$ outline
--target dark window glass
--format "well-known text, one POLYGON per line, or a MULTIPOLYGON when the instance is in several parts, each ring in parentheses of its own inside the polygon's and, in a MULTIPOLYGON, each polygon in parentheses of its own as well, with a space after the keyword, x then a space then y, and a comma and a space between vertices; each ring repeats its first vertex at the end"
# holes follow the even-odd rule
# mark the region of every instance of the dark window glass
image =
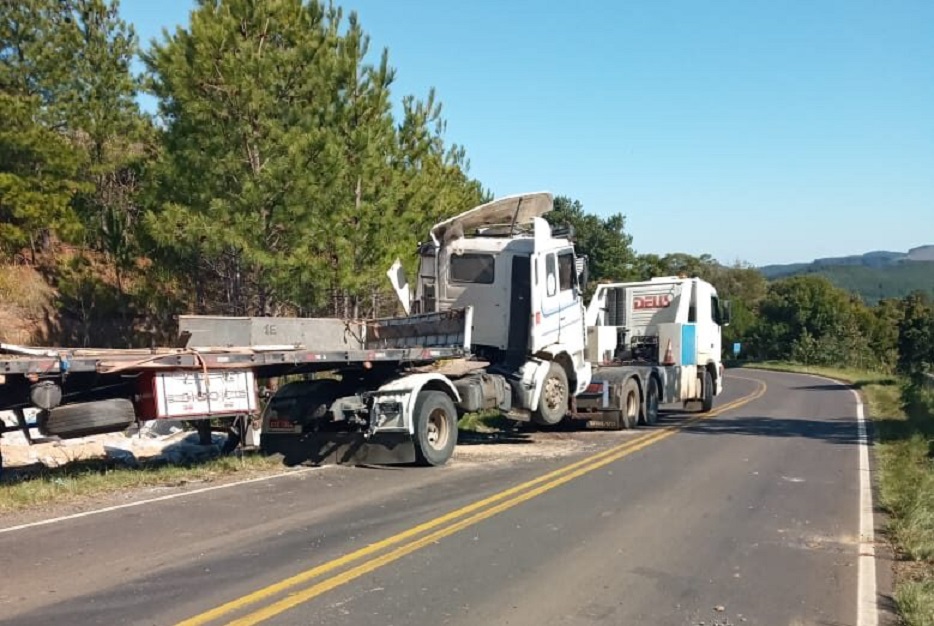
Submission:
POLYGON ((450 277, 452 282, 467 283, 493 284, 495 274, 495 260, 493 256, 485 254, 466 253, 461 255, 454 255, 450 257, 450 277))

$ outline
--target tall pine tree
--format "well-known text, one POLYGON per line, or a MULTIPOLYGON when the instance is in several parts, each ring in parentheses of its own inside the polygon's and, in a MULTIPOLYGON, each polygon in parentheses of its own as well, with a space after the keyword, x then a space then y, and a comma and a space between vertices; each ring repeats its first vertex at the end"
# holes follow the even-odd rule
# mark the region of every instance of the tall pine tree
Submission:
POLYGON ((197 310, 235 314, 296 312, 305 314, 327 312, 349 316, 375 313, 386 270, 394 255, 413 255, 415 243, 435 217, 470 208, 480 198, 479 185, 467 178, 463 150, 444 147, 440 109, 431 95, 428 102, 405 99, 403 122, 397 126, 392 116, 390 87, 394 74, 385 51, 375 64, 369 63, 368 38, 354 13, 345 23, 340 9, 314 1, 280 0, 258 3, 247 0, 202 0, 193 11, 190 26, 168 34, 145 55, 164 127, 163 156, 159 165, 159 206, 146 217, 149 231, 160 250, 160 257, 193 279, 197 310))
POLYGON ((72 207, 72 200, 81 187, 78 174, 82 154, 74 148, 70 130, 66 122, 65 105, 69 96, 65 85, 72 48, 68 46, 67 33, 70 27, 58 0, 28 0, 0 3, 0 119, 4 119, 0 131, 0 253, 9 258, 26 248, 34 256, 39 249, 47 247, 51 235, 75 238, 80 231, 80 223, 72 207))

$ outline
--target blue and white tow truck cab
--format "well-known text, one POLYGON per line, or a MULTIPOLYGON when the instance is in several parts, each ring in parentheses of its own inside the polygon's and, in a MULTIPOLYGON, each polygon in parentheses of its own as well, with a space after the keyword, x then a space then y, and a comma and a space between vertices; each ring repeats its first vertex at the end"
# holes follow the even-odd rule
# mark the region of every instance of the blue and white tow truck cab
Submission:
POLYGON ((592 383, 577 400, 575 416, 623 428, 656 421, 660 404, 697 404, 702 412, 710 412, 715 399, 723 390, 723 367, 721 359, 722 328, 730 322, 730 302, 721 301, 714 287, 703 279, 671 276, 640 282, 599 284, 587 309, 587 357, 594 367, 592 383))

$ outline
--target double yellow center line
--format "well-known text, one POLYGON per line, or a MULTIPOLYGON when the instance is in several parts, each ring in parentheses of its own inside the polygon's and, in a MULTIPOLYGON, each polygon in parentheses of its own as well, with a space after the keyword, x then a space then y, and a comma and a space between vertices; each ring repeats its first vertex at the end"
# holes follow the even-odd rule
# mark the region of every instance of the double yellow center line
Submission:
POLYGON ((229 623, 238 626, 252 626, 286 611, 453 534, 538 496, 579 477, 603 467, 668 437, 701 420, 713 417, 746 404, 762 396, 766 391, 766 384, 756 379, 746 379, 757 383, 757 388, 753 393, 719 407, 715 410, 651 432, 582 460, 573 463, 428 521, 351 553, 317 566, 224 604, 181 622, 177 626, 200 626, 259 603, 347 566, 363 561, 352 567, 291 594, 229 623))

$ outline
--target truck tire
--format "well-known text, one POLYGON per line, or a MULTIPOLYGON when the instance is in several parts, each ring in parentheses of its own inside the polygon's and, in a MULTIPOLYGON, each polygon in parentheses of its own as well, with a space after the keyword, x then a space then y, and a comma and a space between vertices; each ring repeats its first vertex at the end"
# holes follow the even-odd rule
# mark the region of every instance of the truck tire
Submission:
POLYGON ((567 413, 570 396, 568 377, 563 367, 555 362, 551 362, 542 389, 537 408, 532 414, 532 421, 539 426, 554 426, 562 422, 567 413))
POLYGON ((657 423, 658 417, 660 392, 657 377, 650 376, 647 383, 645 401, 643 406, 642 423, 646 425, 653 425, 657 423))
POLYGON ((453 400, 445 392, 429 390, 420 392, 416 400, 414 421, 416 458, 419 465, 428 466, 439 466, 445 464, 453 453, 457 438, 457 413, 453 400))
POLYGON ((714 396, 713 391, 713 379, 709 369, 705 368, 704 373, 702 376, 703 384, 701 413, 707 413, 711 411, 713 407, 714 396))
POLYGON ((620 420, 619 425, 621 429, 630 429, 635 428, 638 424, 642 405, 640 392, 638 384, 635 378, 629 378, 623 385, 620 396, 620 420))
POLYGON ((64 439, 81 437, 124 430, 132 424, 136 419, 133 403, 126 399, 119 398, 60 406, 51 410, 40 412, 37 418, 37 424, 41 433, 46 436, 57 436, 64 439))

